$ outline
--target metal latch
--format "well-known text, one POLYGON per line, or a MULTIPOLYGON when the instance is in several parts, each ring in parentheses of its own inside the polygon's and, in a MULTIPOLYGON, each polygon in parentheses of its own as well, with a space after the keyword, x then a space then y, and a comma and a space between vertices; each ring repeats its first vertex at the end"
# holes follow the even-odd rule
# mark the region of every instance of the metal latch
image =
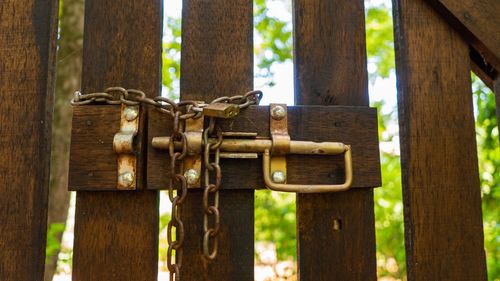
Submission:
POLYGON ((277 191, 305 193, 335 192, 348 190, 352 183, 352 162, 350 146, 342 143, 334 142, 324 142, 320 143, 312 142, 303 142, 291 141, 288 133, 287 110, 287 106, 283 104, 270 104, 270 131, 272 138, 272 144, 271 148, 265 148, 263 156, 263 178, 267 188, 277 191), (286 183, 286 154, 324 154, 335 155, 344 153, 345 171, 345 179, 343 184, 324 185, 292 184, 286 183))
MULTIPOLYGON (((266 187, 272 190, 304 193, 335 192, 347 190, 351 187, 352 179, 352 165, 351 150, 350 146, 339 142, 323 142, 301 141, 291 140, 288 133, 287 114, 287 109, 286 105, 280 104, 271 104, 270 109, 270 123, 271 139, 260 137, 253 133, 226 132, 220 146, 221 158, 256 158, 258 154, 262 154, 263 177, 266 187), (328 185, 290 184, 286 183, 286 155, 291 154, 316 155, 333 155, 344 154, 345 168, 345 179, 343 184, 328 185)), ((157 149, 168 149, 170 145, 170 137, 154 137, 152 140, 152 146, 157 149)), ((197 139, 196 141, 188 135, 187 140, 188 146, 195 141, 197 148, 195 154, 202 150, 204 144, 197 139)), ((175 149, 181 149, 181 143, 174 142, 175 149)), ((217 139, 209 138, 209 142, 217 143, 217 139)))
POLYGON ((134 148, 134 140, 139 130, 140 106, 138 105, 130 105, 122 104, 121 107, 120 131, 114 135, 113 142, 113 148, 117 155, 118 172, 117 183, 117 189, 133 190, 136 189, 137 183, 137 161, 136 152, 134 148))

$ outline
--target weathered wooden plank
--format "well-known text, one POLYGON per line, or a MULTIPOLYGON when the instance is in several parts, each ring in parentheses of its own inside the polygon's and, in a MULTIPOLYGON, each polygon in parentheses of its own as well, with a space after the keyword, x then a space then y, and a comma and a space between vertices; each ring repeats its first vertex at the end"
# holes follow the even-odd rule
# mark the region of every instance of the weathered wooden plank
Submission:
POLYGON ((496 0, 427 0, 448 22, 454 28, 491 64, 495 66, 496 70, 500 72, 500 32, 499 28, 500 24, 500 1, 496 0))
MULTIPOLYGON (((216 0, 209 1, 199 0, 184 0, 183 5, 181 72, 181 99, 210 100, 220 96, 229 96, 243 93, 253 88, 253 9, 251 0, 238 0, 234 1, 216 0)), ((208 262, 201 255, 203 228, 201 222, 203 213, 200 208, 202 201, 200 192, 193 191, 189 193, 187 202, 182 212, 186 235, 184 255, 181 277, 185 280, 235 280, 248 281, 253 280, 254 270, 253 266, 254 254, 254 192, 250 190, 222 190, 220 196, 221 223, 222 227, 218 256, 213 262, 208 262)), ((223 178, 226 166, 222 166, 223 178)))
POLYGON ((52 118, 58 1, 7 0, 0 3, 0 153, 0 280, 43 280, 45 254, 48 189, 49 181, 51 124, 52 118))
MULTIPOLYGON (((77 193, 73 269, 73 280, 153 280, 157 279, 158 243, 158 192, 150 191, 116 192, 92 192, 82 191, 77 193)), ((82 85, 84 93, 102 90, 110 86, 119 86, 144 90, 149 97, 158 95, 160 90, 161 35, 162 2, 158 0, 152 1, 143 1, 109 0, 103 1, 87 0, 85 10, 85 20, 82 85)))
MULTIPOLYGON (((288 129, 292 140, 319 141, 337 141, 352 145, 353 169, 353 187, 372 187, 381 185, 380 172, 376 110, 368 107, 349 107, 295 106, 288 108, 288 129)), ((334 156, 321 156, 289 155, 287 159, 288 183, 299 183, 322 184, 342 183, 344 179, 344 161, 342 155, 334 156), (316 182, 310 182, 312 177, 316 182)), ((165 189, 168 185, 170 175, 168 154, 167 150, 159 150, 152 147, 151 141, 154 137, 163 136, 170 136, 172 118, 152 108, 149 113, 148 142, 148 189, 165 189)), ((252 189, 265 187, 262 176, 262 159, 222 159, 221 162, 224 167, 223 188, 230 189, 252 189), (246 176, 242 177, 241 172, 245 171, 246 176)), ((269 106, 252 106, 244 111, 233 120, 223 121, 221 125, 224 132, 257 132, 258 136, 270 138, 269 129, 269 106)), ((110 126, 103 124, 101 131, 106 130, 110 126)))
MULTIPOLYGON (((120 105, 86 105, 82 106, 74 106, 73 113, 70 154, 70 165, 68 181, 68 189, 72 191, 85 191, 110 190, 122 191, 117 188, 117 155, 113 148, 113 141, 114 135, 120 130, 120 122, 121 110, 120 105)), ((145 188, 145 179, 143 175, 146 162, 144 157, 145 153, 143 145, 143 135, 145 123, 145 118, 141 118, 139 131, 134 141, 135 154, 137 159, 136 180, 137 178, 137 189, 141 189, 145 188)))
POLYGON ((398 85, 398 103, 401 145, 402 177, 405 223, 405 234, 408 280, 486 280, 485 255, 483 245, 482 217, 471 87, 469 53, 468 45, 453 28, 449 25, 423 0, 394 0, 394 8, 398 85))
MULTIPOLYGON (((309 0, 295 0, 294 5, 295 49, 295 84, 297 104, 348 105, 368 106, 364 10, 363 1, 337 0, 333 1, 309 0)), ((298 263, 300 280, 376 280, 375 241, 373 193, 371 189, 363 189, 334 194, 301 194, 297 196, 298 263), (337 225, 341 228, 337 230, 333 225, 337 225)))

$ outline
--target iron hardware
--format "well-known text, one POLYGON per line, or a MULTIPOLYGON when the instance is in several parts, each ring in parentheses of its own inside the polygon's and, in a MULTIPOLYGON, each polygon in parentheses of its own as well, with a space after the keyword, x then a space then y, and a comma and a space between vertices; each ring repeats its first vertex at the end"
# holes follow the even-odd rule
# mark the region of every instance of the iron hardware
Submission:
MULTIPOLYGON (((258 157, 258 154, 262 154, 263 177, 266 187, 272 190, 290 192, 308 193, 345 191, 350 188, 352 181, 352 166, 351 147, 341 142, 319 142, 290 140, 288 133, 287 126, 286 105, 280 105, 272 104, 270 107, 270 121, 271 139, 267 138, 261 138, 254 133, 227 132, 222 134, 232 138, 225 138, 221 141, 217 138, 208 138, 208 143, 213 144, 220 143, 220 148, 219 158, 226 158, 253 159, 258 157), (345 170, 345 179, 343 184, 328 185, 290 184, 286 183, 286 155, 291 154, 316 155, 333 155, 344 154, 345 170), (276 112, 280 112, 279 117, 275 118, 276 112)), ((152 139, 152 146, 157 149, 168 149, 170 146, 171 137, 156 137, 152 139)), ((181 149, 181 142, 174 141, 174 149, 181 149)), ((205 143, 197 142, 196 145, 201 150, 205 143)), ((192 138, 187 137, 188 148, 191 146, 192 138)))
POLYGON ((227 119, 228 118, 233 118, 239 113, 240 109, 237 104, 221 103, 211 103, 204 107, 203 108, 203 115, 210 117, 221 118, 227 119))
MULTIPOLYGON (((184 232, 184 225, 180 214, 188 193, 187 188, 203 188, 203 256, 210 261, 217 256, 220 228, 219 191, 221 187, 223 169, 220 164, 220 158, 243 159, 255 159, 262 155, 262 178, 266 187, 272 190, 303 193, 336 192, 349 189, 352 183, 353 173, 351 147, 341 142, 320 142, 297 140, 292 140, 288 131, 288 107, 283 104, 271 104, 267 113, 267 109, 260 112, 268 115, 270 136, 264 137, 258 134, 268 134, 260 128, 261 124, 252 124, 254 132, 237 132, 248 128, 231 129, 234 120, 226 121, 220 120, 234 118, 242 110, 258 103, 261 97, 261 91, 252 91, 242 95, 218 98, 210 103, 199 101, 187 101, 175 102, 165 97, 147 98, 143 91, 113 87, 101 93, 76 94, 71 104, 80 105, 99 103, 120 105, 120 130, 113 137, 113 148, 118 160, 117 188, 125 190, 138 189, 143 182, 137 163, 143 162, 140 154, 143 135, 139 130, 139 126, 144 122, 140 119, 145 105, 149 105, 157 109, 147 112, 147 116, 157 116, 157 111, 167 115, 170 137, 152 137, 151 144, 152 148, 168 150, 169 159, 168 170, 170 176, 165 184, 172 204, 172 218, 168 224, 169 245, 167 255, 167 264, 172 276, 178 277, 182 263, 184 232), (344 155, 345 181, 341 184, 314 185, 304 184, 292 184, 287 181, 287 156, 292 154, 311 155, 344 155)), ((147 118, 154 124, 156 118, 147 118)), ((292 125, 295 117, 290 115, 292 125)), ((118 107, 113 107, 113 112, 117 112, 118 107)), ((113 116, 115 123, 118 115, 113 116)))
MULTIPOLYGON (((222 140, 220 147, 221 153, 232 153, 236 155, 241 154, 243 155, 248 154, 263 154, 267 150, 271 150, 273 145, 273 140, 266 138, 244 139, 236 138, 226 138, 222 140)), ((302 141, 290 140, 290 150, 288 154, 317 155, 336 155, 344 153, 347 149, 345 144, 338 142, 324 142, 302 141)), ((164 150, 167 149, 170 143, 170 137, 154 137, 151 145, 156 149, 164 150)), ((181 143, 177 141, 174 141, 176 150, 181 148, 181 143)), ((218 139, 214 138, 209 138, 209 143, 216 143, 218 139)), ((249 157, 241 157, 245 159, 249 157)), ((240 158, 238 157, 230 157, 233 158, 240 158)))
POLYGON ((178 280, 182 263, 184 232, 184 227, 180 213, 187 194, 187 187, 200 187, 202 152, 205 163, 203 205, 204 209, 203 238, 203 253, 206 259, 212 260, 217 256, 220 226, 219 199, 219 188, 221 183, 222 173, 219 163, 220 143, 224 137, 222 131, 216 122, 217 118, 234 118, 239 111, 259 102, 262 97, 262 91, 251 91, 243 95, 218 98, 209 104, 193 101, 184 101, 177 103, 170 99, 163 97, 148 98, 143 91, 131 89, 127 90, 121 87, 110 87, 103 92, 84 94, 76 92, 71 104, 76 106, 97 103, 117 104, 121 105, 120 131, 114 135, 113 147, 118 156, 118 170, 117 189, 136 189, 137 183, 136 169, 137 163, 136 153, 134 149, 134 140, 139 131, 139 117, 142 104, 153 106, 172 117, 173 130, 170 138, 172 142, 167 146, 170 158, 170 182, 168 186, 168 193, 172 206, 172 218, 167 225, 168 235, 167 266, 170 272, 170 280, 178 280), (216 134, 219 142, 215 143, 209 143, 208 136, 216 134), (210 117, 209 126, 204 130, 204 116, 210 117), (180 142, 180 149, 176 150, 175 141, 180 142), (210 183, 211 173, 215 178, 215 182, 210 183), (209 217, 213 217, 213 223, 209 224, 209 217), (215 152, 212 158, 210 152, 215 152), (177 234, 174 239, 173 232, 177 234), (202 144, 206 150, 202 150, 202 144))
POLYGON ((114 135, 113 144, 113 148, 117 155, 117 164, 118 169, 117 186, 118 189, 124 189, 128 190, 135 189, 137 180, 136 179, 137 160, 134 148, 134 140, 139 130, 140 108, 138 105, 132 105, 122 104, 121 108, 120 131, 114 135))

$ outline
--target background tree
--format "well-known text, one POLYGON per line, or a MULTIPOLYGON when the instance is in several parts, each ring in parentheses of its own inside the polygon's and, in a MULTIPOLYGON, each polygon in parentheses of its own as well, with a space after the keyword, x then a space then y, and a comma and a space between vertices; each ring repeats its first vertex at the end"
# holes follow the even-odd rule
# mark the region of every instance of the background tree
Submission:
POLYGON ((80 88, 82 57, 83 30, 84 5, 83 0, 61 0, 60 5, 59 28, 55 98, 52 131, 51 166, 48 217, 48 226, 45 273, 44 280, 48 281, 52 280, 57 267, 58 255, 60 251, 61 241, 68 213, 70 194, 67 190, 68 177, 69 150, 72 109, 69 103, 74 91, 80 88))

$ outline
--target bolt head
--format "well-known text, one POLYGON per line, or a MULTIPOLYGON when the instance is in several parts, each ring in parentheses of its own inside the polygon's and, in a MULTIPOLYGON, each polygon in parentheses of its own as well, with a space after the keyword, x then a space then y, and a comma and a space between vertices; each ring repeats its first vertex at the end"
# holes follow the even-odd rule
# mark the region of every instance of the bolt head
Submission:
POLYGON ((280 171, 275 171, 274 173, 273 171, 272 178, 273 182, 278 183, 285 183, 286 179, 286 176, 284 172, 280 171))
POLYGON ((124 115, 126 120, 128 121, 132 121, 136 119, 138 117, 139 113, 139 108, 136 106, 129 106, 124 109, 124 115))
POLYGON ((286 112, 285 107, 277 105, 279 106, 275 106, 271 111, 271 114, 272 118, 276 120, 280 120, 284 118, 286 116, 286 112))
POLYGON ((129 172, 123 172, 125 173, 120 174, 118 178, 119 184, 123 186, 128 187, 132 185, 135 179, 135 177, 133 173, 129 172))
POLYGON ((192 185, 197 183, 199 178, 199 173, 194 169, 189 169, 185 171, 184 176, 185 177, 188 184, 192 185))

